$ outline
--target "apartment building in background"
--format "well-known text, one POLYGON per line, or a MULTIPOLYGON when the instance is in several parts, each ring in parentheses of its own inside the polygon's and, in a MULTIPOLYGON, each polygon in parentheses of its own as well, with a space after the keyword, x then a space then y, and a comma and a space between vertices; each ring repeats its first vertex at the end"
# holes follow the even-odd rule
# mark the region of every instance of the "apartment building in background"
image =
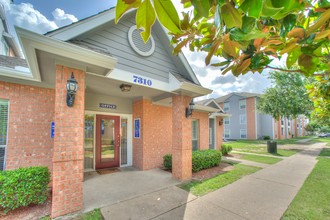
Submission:
POLYGON ((285 139, 304 135, 305 118, 301 115, 296 119, 281 118, 280 120, 276 120, 270 115, 258 112, 257 108, 257 104, 261 94, 244 92, 234 92, 220 97, 215 100, 225 112, 231 115, 231 117, 225 118, 223 122, 224 127, 223 136, 224 139, 263 139, 268 136, 271 139, 285 139))

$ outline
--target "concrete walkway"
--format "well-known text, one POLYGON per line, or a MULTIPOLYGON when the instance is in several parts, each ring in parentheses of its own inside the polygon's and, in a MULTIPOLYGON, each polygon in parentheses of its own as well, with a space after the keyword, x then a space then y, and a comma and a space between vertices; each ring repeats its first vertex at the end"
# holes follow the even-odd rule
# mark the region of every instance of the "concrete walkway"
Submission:
POLYGON ((225 219, 235 220, 246 219, 261 220, 265 219, 270 220, 279 220, 297 193, 317 162, 316 157, 325 144, 320 142, 317 144, 309 145, 307 150, 302 151, 275 164, 243 178, 227 186, 201 197, 196 197, 174 186, 167 187, 167 188, 125 201, 102 208, 101 211, 106 219, 169 219, 173 220, 188 219, 225 219))
POLYGON ((237 158, 223 156, 222 161, 225 162, 231 162, 238 163, 246 165, 258 167, 263 168, 265 168, 271 165, 269 164, 259 163, 257 162, 245 160, 237 158))

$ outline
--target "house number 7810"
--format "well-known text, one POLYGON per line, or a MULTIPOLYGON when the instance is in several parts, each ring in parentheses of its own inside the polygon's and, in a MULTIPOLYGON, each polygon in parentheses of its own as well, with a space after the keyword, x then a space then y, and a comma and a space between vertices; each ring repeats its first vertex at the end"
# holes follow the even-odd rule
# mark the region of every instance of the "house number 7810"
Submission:
POLYGON ((133 82, 136 83, 144 85, 150 86, 152 85, 152 81, 150 79, 146 79, 138 76, 133 75, 133 82))

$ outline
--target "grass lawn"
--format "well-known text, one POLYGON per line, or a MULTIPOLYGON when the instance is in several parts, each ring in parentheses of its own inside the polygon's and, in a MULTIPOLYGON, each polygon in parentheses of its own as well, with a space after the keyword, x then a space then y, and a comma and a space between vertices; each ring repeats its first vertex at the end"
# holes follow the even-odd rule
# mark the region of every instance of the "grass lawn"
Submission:
POLYGON ((87 213, 81 214, 83 215, 78 216, 72 220, 103 220, 103 217, 100 211, 100 209, 94 209, 94 210, 87 213))
POLYGON ((330 138, 316 138, 310 141, 315 142, 323 142, 327 143, 327 146, 330 146, 330 138))
POLYGON ((197 196, 200 196, 216 190, 225 186, 241 178, 246 175, 253 173, 261 169, 257 167, 256 167, 239 164, 235 164, 234 166, 235 166, 233 170, 226 172, 228 173, 221 174, 212 178, 199 182, 194 181, 180 186, 183 189, 189 191, 193 194, 197 196))
POLYGON ((245 154, 239 154, 242 156, 241 159, 252 161, 260 163, 270 164, 274 164, 282 160, 283 159, 278 158, 270 157, 261 156, 245 154))
MULTIPOLYGON (((330 207, 329 203, 330 199, 330 168, 330 158, 325 158, 319 157, 318 162, 293 201, 288 208, 284 214, 281 220, 296 220, 301 219, 308 220, 321 219, 323 220, 330 219, 330 207)), ((329 149, 321 154, 329 154, 329 149)))
POLYGON ((267 152, 267 148, 266 145, 267 141, 261 140, 238 140, 234 142, 224 143, 227 145, 228 145, 232 146, 233 150, 233 151, 244 152, 259 154, 273 155, 276 156, 284 156, 286 157, 291 156, 297 153, 299 151, 295 150, 291 150, 279 149, 277 150, 277 154, 272 154, 267 152))

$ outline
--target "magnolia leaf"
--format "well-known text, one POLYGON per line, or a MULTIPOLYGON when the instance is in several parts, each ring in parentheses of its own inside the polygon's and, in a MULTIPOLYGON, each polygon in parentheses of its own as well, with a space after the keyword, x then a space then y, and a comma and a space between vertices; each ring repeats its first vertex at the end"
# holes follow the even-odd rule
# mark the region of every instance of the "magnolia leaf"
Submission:
POLYGON ((247 72, 246 71, 248 67, 249 67, 251 63, 251 59, 249 59, 251 58, 247 59, 241 62, 240 65, 237 66, 236 71, 237 72, 240 74, 241 73, 247 72))
POLYGON ((290 69, 293 65, 294 64, 298 61, 297 60, 301 53, 300 48, 297 48, 292 51, 293 52, 288 53, 288 56, 286 62, 287 68, 289 68, 290 69))
POLYGON ((235 7, 230 3, 225 3, 221 8, 221 14, 225 24, 227 28, 231 28, 235 27, 242 28, 242 17, 241 15, 235 7))
POLYGON ((191 0, 191 2, 194 7, 194 9, 196 13, 196 17, 203 17, 207 18, 209 15, 210 4, 209 0, 191 0))
POLYGON ((219 67, 223 66, 228 65, 232 62, 229 61, 223 61, 223 62, 212 64, 210 65, 214 67, 219 67))
POLYGON ((322 31, 318 33, 316 33, 316 35, 314 39, 317 40, 330 36, 330 30, 324 30, 326 31, 322 31))
POLYGON ((283 9, 271 17, 274 18, 272 19, 279 20, 285 17, 294 11, 300 11, 305 9, 305 3, 304 1, 292 0, 272 0, 272 3, 275 8, 279 8, 283 7, 283 9))
POLYGON ((266 40, 268 41, 264 41, 261 45, 261 47, 264 47, 270 45, 278 45, 283 44, 283 42, 279 40, 266 40))
POLYGON ((234 58, 237 58, 238 56, 238 52, 237 54, 236 48, 238 47, 238 43, 234 41, 231 41, 229 38, 229 34, 226 34, 223 39, 223 51, 224 51, 230 56, 234 58))
POLYGON ((304 29, 301 27, 297 27, 293 29, 287 34, 288 38, 300 38, 298 39, 304 38, 306 34, 304 29))
POLYGON ((243 33, 240 29, 236 28, 235 28, 230 31, 230 39, 236 41, 247 41, 258 38, 262 38, 267 36, 267 34, 260 31, 256 29, 253 30, 248 33, 243 33))
POLYGON ((143 30, 141 33, 142 38, 146 44, 151 34, 151 29, 156 19, 156 16, 155 11, 152 4, 151 4, 150 0, 144 0, 141 5, 138 9, 136 15, 136 24, 138 29, 142 28, 143 30))
POLYGON ((315 70, 316 70, 318 61, 319 59, 311 55, 305 54, 301 54, 298 59, 298 64, 304 72, 308 75, 314 74, 315 70))
POLYGON ((283 7, 281 7, 277 8, 273 7, 272 1, 270 0, 266 0, 263 5, 263 6, 262 10, 261 15, 265 17, 272 17, 282 10, 283 9, 285 8, 283 7))
POLYGON ((253 30, 254 28, 255 30, 256 24, 256 19, 251 17, 244 16, 242 20, 243 24, 242 22, 242 31, 245 33, 247 33, 253 30))
POLYGON ((240 7, 240 9, 244 11, 249 17, 259 18, 262 10, 263 2, 264 1, 256 0, 245 0, 240 7))
POLYGON ((180 27, 180 22, 178 14, 171 0, 154 0, 154 5, 157 16, 161 24, 165 27, 171 32, 176 34, 181 32, 180 27))
POLYGON ((129 1, 123 0, 117 0, 116 10, 115 23, 119 23, 118 22, 123 15, 129 10, 133 8, 136 8, 140 6, 141 2, 141 0, 133 0, 129 1), (128 4, 129 3, 131 4, 128 4))
POLYGON ((307 29, 307 35, 309 35, 314 32, 316 31, 324 24, 330 19, 330 8, 326 10, 314 24, 307 29))
POLYGON ((286 45, 280 52, 281 56, 282 55, 291 51, 300 46, 297 44, 298 39, 297 41, 297 39, 292 39, 294 40, 289 41, 286 45))
POLYGON ((208 54, 205 59, 205 64, 208 65, 210 64, 210 61, 212 57, 216 52, 218 49, 222 39, 221 38, 217 38, 214 42, 208 54))
POLYGON ((233 66, 230 66, 228 67, 224 70, 223 70, 221 74, 224 75, 228 72, 232 70, 233 68, 233 66))

